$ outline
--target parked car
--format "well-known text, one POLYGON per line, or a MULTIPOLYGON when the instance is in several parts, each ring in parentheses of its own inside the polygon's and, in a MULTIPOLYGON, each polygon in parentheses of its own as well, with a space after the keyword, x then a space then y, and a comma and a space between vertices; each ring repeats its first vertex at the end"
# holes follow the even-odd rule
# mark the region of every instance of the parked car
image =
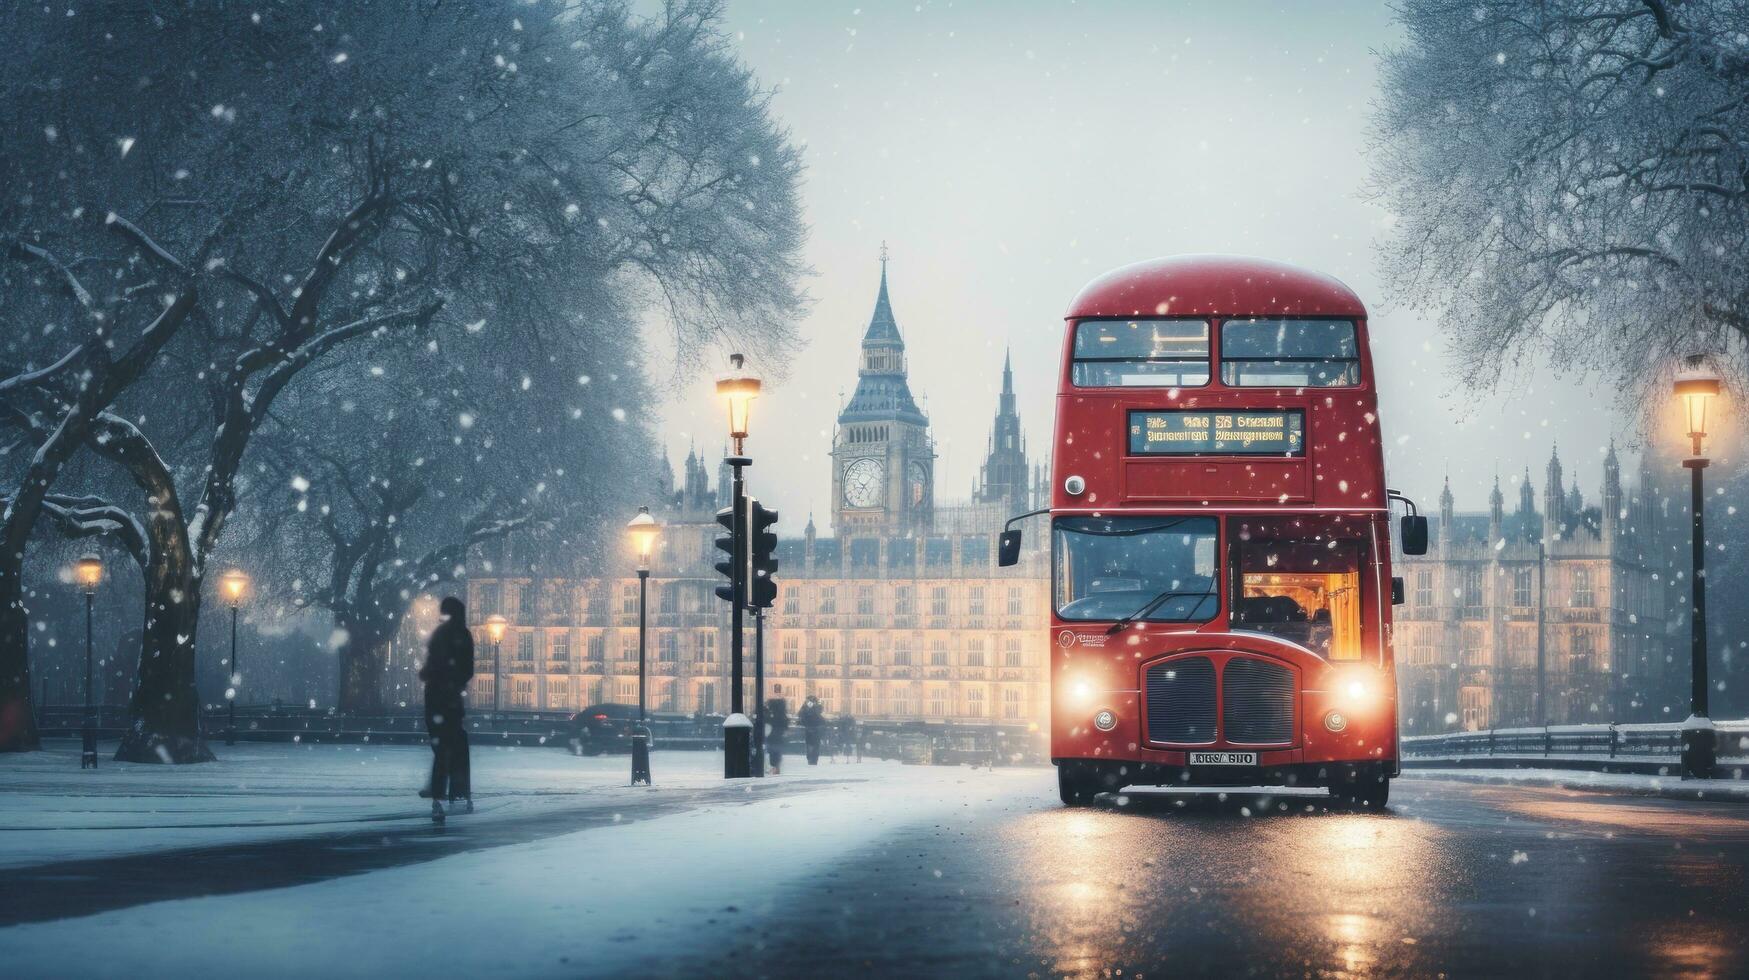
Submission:
MULTIPOLYGON (((632 734, 637 724, 638 710, 635 705, 604 703, 589 706, 571 717, 570 743, 573 753, 579 755, 598 755, 611 752, 630 752, 632 734)), ((651 748, 663 742, 670 748, 695 748, 720 744, 722 716, 650 712, 645 722, 651 733, 651 748)))

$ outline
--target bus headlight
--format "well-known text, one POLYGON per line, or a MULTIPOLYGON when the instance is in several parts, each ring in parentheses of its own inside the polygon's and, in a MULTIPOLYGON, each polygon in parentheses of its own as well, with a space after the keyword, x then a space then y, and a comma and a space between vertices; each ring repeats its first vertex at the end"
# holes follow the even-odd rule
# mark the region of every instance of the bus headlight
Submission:
POLYGON ((1327 713, 1324 718, 1325 727, 1333 733, 1342 733, 1348 726, 1348 719, 1342 712, 1333 710, 1327 713))
POLYGON ((1115 728, 1117 721, 1115 714, 1109 709, 1102 709, 1094 715, 1093 722, 1095 727, 1102 732, 1108 732, 1115 728))
POLYGON ((1352 707, 1369 706, 1377 700, 1376 682, 1373 678, 1357 673, 1352 673, 1337 679, 1337 692, 1344 703, 1352 707))
POLYGON ((1065 478, 1064 487, 1066 493, 1072 496, 1078 496, 1085 492, 1086 486, 1084 478, 1078 475, 1072 475, 1065 478))
POLYGON ((1069 686, 1068 691, 1070 699, 1077 704, 1083 704, 1091 701, 1093 693, 1093 687, 1087 680, 1075 680, 1069 686))

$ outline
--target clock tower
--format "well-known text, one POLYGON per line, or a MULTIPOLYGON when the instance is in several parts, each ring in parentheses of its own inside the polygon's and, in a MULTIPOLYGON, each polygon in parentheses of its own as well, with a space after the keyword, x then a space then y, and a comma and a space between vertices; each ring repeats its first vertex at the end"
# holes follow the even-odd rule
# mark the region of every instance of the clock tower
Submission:
POLYGON ((835 531, 839 537, 921 534, 929 530, 933 517, 935 456, 926 416, 919 409, 908 386, 904 344, 891 308, 887 282, 887 252, 884 243, 881 252, 881 278, 874 311, 862 342, 861 360, 855 393, 838 417, 832 452, 835 531))

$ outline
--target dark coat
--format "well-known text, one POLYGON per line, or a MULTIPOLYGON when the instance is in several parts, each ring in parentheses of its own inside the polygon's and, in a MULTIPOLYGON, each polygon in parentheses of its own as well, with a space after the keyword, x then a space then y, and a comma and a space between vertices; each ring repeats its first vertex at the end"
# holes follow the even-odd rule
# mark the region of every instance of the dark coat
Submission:
POLYGON ((425 701, 427 705, 442 704, 452 706, 459 711, 463 694, 475 671, 474 640, 464 624, 453 618, 440 624, 433 632, 428 643, 427 659, 418 676, 425 684, 425 701))
POLYGON ((824 725, 825 721, 824 711, 820 702, 810 698, 803 706, 799 714, 799 720, 802 726, 811 737, 817 736, 820 728, 824 725))

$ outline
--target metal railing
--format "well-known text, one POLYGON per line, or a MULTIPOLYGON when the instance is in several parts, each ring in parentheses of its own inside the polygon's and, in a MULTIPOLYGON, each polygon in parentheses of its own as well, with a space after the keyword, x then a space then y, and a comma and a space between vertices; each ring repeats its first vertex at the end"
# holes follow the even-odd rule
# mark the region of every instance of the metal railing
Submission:
MULTIPOLYGON (((1405 764, 1418 767, 1555 768, 1626 772, 1675 773, 1681 765, 1681 723, 1562 725, 1470 731, 1400 738, 1400 754, 1405 764)), ((1749 765, 1749 720, 1715 721, 1718 776, 1734 777, 1749 765)))

